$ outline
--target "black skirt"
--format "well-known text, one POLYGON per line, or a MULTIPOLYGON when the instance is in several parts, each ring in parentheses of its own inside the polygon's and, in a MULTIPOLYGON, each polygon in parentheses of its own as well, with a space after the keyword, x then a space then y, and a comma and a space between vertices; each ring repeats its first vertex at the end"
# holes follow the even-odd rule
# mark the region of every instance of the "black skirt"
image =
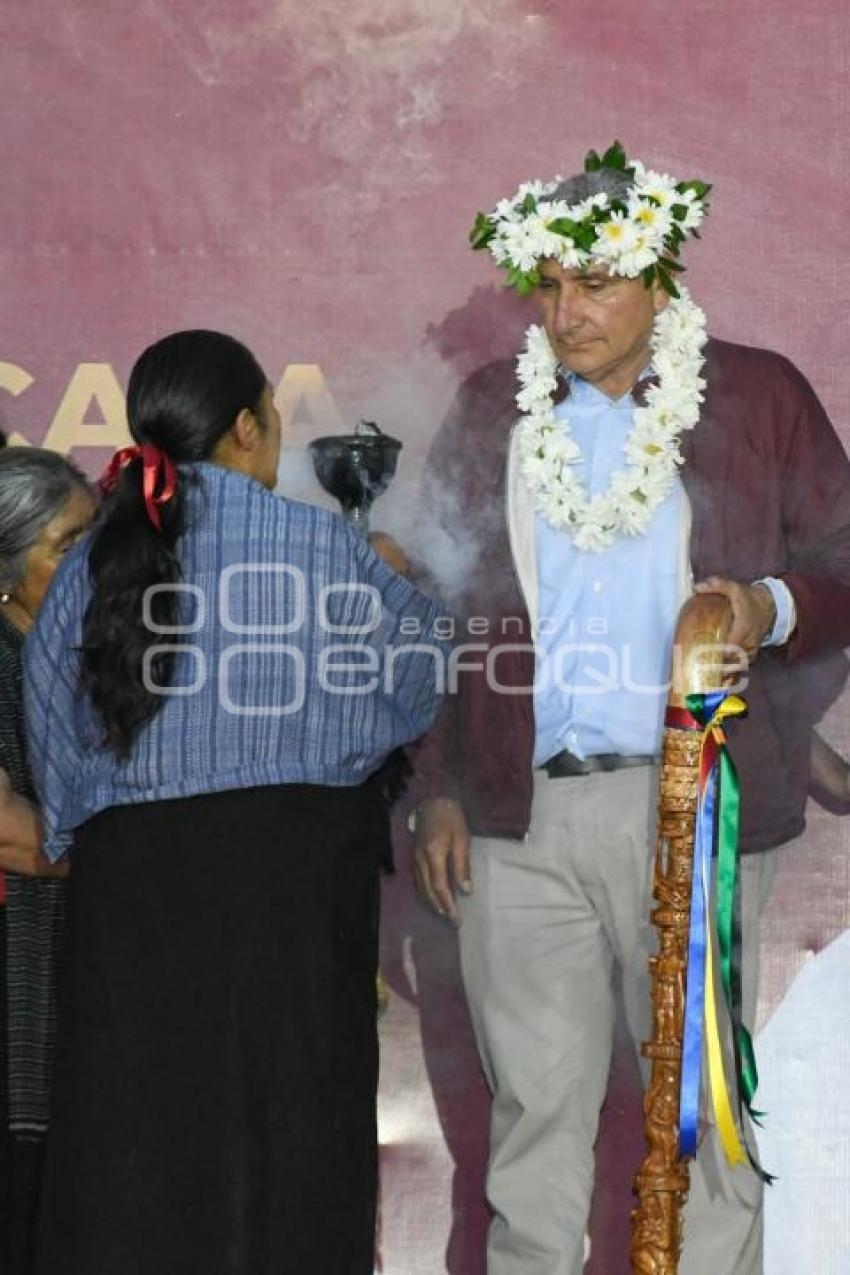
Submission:
POLYGON ((77 831, 70 882, 69 969, 60 1010, 55 1094, 36 1270, 42 1275, 371 1275, 373 1264, 376 1146, 377 1045, 375 1011, 378 911, 378 852, 386 837, 384 806, 373 783, 356 790, 299 785, 246 790, 107 810, 77 831))

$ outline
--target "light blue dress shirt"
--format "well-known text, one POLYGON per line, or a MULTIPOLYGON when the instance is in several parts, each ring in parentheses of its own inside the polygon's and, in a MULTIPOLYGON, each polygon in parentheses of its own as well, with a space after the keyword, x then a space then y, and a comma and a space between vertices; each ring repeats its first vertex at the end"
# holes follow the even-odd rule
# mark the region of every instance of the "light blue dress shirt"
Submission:
MULTIPOLYGON (((600 553, 578 551, 567 532, 553 528, 540 514, 536 515, 539 621, 536 646, 534 766, 539 766, 564 749, 581 758, 602 753, 655 754, 660 749, 673 637, 679 604, 679 566, 685 495, 678 477, 668 497, 656 510, 645 535, 620 539, 600 553)), ((569 419, 571 432, 582 453, 577 472, 593 497, 607 489, 612 473, 627 464, 622 448, 632 427, 634 402, 630 393, 615 402, 580 376, 569 374, 570 395, 555 410, 556 419, 569 419)), ((796 621, 793 597, 783 582, 767 576, 760 581, 771 591, 776 608, 776 620, 762 645, 780 645, 789 639, 796 621)))
MULTIPOLYGON (((534 765, 539 766, 564 748, 580 758, 601 753, 644 754, 655 752, 659 745, 673 635, 678 608, 681 525, 684 495, 679 479, 655 513, 645 536, 619 539, 601 553, 577 551, 568 532, 554 529, 540 514, 536 515, 539 620, 536 653, 535 717, 536 729, 534 765)), ((593 496, 606 491, 613 472, 626 464, 623 446, 633 424, 633 401, 630 393, 615 402, 582 378, 570 375, 570 396, 554 410, 557 419, 569 418, 571 432, 583 455, 577 473, 593 496)))

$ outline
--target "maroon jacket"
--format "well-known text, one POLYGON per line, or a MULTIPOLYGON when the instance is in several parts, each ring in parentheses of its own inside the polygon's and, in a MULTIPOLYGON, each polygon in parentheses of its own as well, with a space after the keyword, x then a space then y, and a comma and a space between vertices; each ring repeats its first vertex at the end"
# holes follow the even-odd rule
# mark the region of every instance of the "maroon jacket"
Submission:
MULTIPOLYGON (((706 349, 707 392, 698 427, 683 436, 683 481, 692 506, 690 557, 695 581, 716 574, 747 582, 768 574, 784 580, 795 597, 797 632, 785 649, 763 649, 752 667, 746 694, 750 714, 729 726, 730 748, 740 775, 742 794, 742 851, 765 850, 801 833, 808 786, 810 731, 845 684, 848 663, 841 650, 850 644, 850 461, 808 382, 788 360, 774 353, 711 339, 706 349)), ((534 658, 528 617, 513 570, 505 514, 505 473, 510 431, 518 416, 514 364, 505 360, 480 369, 464 383, 432 447, 424 481, 424 507, 433 524, 422 531, 426 545, 444 537, 470 554, 464 579, 443 589, 457 620, 457 642, 524 647, 499 653, 497 668, 500 685, 527 689, 533 682, 534 658), (467 619, 480 617, 468 632, 467 619)), ((414 755, 417 796, 454 796, 462 802, 473 834, 523 838, 530 821, 534 727, 531 693, 493 693, 480 671, 460 674, 457 694, 447 696, 440 718, 414 755)), ((477 650, 467 659, 483 663, 487 655, 477 650)))

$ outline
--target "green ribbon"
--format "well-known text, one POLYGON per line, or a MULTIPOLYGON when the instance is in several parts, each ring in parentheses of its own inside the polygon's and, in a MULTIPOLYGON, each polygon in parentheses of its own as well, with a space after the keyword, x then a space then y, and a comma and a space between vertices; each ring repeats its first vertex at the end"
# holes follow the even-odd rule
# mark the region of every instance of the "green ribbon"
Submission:
POLYGON ((742 1094, 748 1110, 753 1117, 752 1101, 758 1085, 758 1077, 752 1038, 742 1019, 741 955, 742 947, 738 842, 740 818, 740 788, 737 773, 726 748, 720 750, 720 798, 718 814, 717 927, 722 984, 733 1026, 736 1054, 736 1067, 742 1094))
MULTIPOLYGON (((716 885, 716 923, 722 988, 733 1028, 736 1069, 739 1091, 752 1118, 757 1120, 762 1114, 753 1110, 752 1103, 758 1084, 758 1077, 752 1038, 742 1019, 742 982, 741 978, 742 950, 740 912, 740 884, 738 842, 740 822, 740 787, 736 769, 724 744, 716 744, 720 769, 716 813, 715 843, 717 854, 716 885)), ((723 695, 692 694, 686 697, 687 710, 705 727, 711 720, 723 695)))

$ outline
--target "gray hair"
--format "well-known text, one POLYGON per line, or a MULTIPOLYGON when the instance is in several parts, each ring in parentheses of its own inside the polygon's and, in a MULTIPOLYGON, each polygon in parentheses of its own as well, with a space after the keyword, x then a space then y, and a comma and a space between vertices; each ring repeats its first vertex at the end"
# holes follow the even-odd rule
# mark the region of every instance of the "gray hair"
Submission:
POLYGON ((88 492, 90 488, 85 475, 68 459, 54 452, 34 447, 9 447, 0 451, 0 589, 7 593, 20 582, 24 574, 26 554, 38 539, 43 529, 63 508, 76 487, 88 492))
POLYGON ((602 168, 596 171, 574 175, 560 182, 554 192, 546 197, 549 200, 563 200, 570 204, 579 203, 599 193, 607 194, 610 201, 627 199, 633 184, 632 179, 618 170, 602 168))

